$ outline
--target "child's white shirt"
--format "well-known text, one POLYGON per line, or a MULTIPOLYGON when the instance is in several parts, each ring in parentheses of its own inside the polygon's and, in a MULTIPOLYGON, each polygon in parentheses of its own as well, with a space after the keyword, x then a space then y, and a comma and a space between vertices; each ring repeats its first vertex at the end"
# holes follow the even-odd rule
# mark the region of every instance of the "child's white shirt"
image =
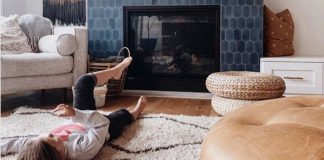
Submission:
MULTIPOLYGON (((68 135, 67 141, 63 141, 65 146, 68 151, 69 157, 72 159, 85 160, 92 159, 99 151, 102 147, 105 142, 109 140, 110 134, 109 136, 108 130, 110 122, 106 117, 99 113, 95 111, 83 111, 75 109, 75 115, 72 119, 72 123, 78 123, 84 125, 86 131, 82 133, 75 133, 68 135)), ((1 145, 1 155, 5 155, 11 153, 16 153, 20 152, 23 147, 31 138, 24 138, 22 139, 12 139, 1 145)))

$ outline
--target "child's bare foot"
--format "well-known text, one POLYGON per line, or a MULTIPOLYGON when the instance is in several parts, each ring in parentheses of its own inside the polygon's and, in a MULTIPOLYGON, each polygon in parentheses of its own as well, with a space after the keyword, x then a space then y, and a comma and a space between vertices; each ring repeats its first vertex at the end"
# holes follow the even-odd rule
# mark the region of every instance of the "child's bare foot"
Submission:
POLYGON ((147 102, 147 100, 145 96, 141 96, 138 101, 136 107, 131 111, 129 112, 133 115, 134 119, 135 120, 136 120, 146 106, 147 102))
POLYGON ((128 57, 126 58, 120 63, 116 66, 112 68, 112 75, 114 76, 111 76, 115 79, 120 79, 125 68, 127 68, 130 64, 132 60, 132 57, 128 57))

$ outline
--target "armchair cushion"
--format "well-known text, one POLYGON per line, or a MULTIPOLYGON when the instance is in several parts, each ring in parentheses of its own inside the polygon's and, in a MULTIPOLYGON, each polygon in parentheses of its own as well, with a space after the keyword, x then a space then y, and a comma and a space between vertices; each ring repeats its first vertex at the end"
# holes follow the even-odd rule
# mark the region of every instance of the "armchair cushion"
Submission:
POLYGON ((41 38, 38 43, 38 47, 41 52, 58 53, 62 55, 62 56, 66 56, 70 55, 76 51, 77 47, 76 41, 75 37, 71 34, 63 34, 59 35, 48 35, 41 38))

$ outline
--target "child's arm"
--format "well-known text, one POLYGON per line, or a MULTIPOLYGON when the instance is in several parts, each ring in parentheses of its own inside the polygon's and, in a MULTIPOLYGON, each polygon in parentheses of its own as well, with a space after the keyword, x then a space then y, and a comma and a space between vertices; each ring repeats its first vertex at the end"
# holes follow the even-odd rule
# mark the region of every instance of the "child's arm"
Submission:
POLYGON ((61 104, 57 106, 53 111, 57 116, 62 117, 71 117, 74 123, 80 123, 87 126, 90 128, 94 126, 97 126, 97 120, 101 120, 99 123, 107 121, 107 118, 102 115, 99 113, 93 110, 79 110, 68 105, 64 104, 61 104), (90 122, 93 121, 94 119, 94 122, 90 122), (91 126, 88 126, 89 124, 91 126))
POLYGON ((75 111, 75 115, 72 119, 73 122, 85 124, 88 129, 88 133, 84 135, 79 137, 79 139, 74 143, 77 143, 75 148, 74 147, 75 154, 84 157, 81 159, 92 159, 99 151, 102 147, 105 142, 109 139, 108 134, 109 120, 105 117, 99 113, 94 111, 81 111, 76 109, 75 111))
POLYGON ((4 155, 12 153, 17 153, 22 150, 22 149, 27 142, 28 142, 29 138, 24 138, 22 139, 12 139, 4 143, 1 143, 1 155, 4 155))

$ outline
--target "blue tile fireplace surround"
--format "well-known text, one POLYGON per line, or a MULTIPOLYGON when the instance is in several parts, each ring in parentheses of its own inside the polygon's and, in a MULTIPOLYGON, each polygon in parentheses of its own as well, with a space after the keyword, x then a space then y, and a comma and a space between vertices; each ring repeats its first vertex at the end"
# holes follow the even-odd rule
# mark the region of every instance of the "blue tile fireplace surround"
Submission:
POLYGON ((221 11, 220 20, 221 24, 220 31, 220 70, 223 71, 235 70, 242 71, 259 71, 259 59, 263 54, 263 0, 88 0, 88 17, 89 39, 89 51, 91 57, 100 58, 104 58, 113 55, 117 55, 118 50, 123 46, 123 6, 183 6, 206 5, 220 5, 221 11))
POLYGON ((118 50, 123 46, 127 46, 131 49, 134 61, 128 72, 128 76, 126 80, 125 88, 133 90, 154 90, 206 92, 205 83, 206 77, 211 73, 219 71, 259 71, 260 64, 259 60, 263 53, 263 0, 88 0, 88 9, 89 47, 90 56, 96 58, 106 58, 113 55, 117 55, 118 50))

